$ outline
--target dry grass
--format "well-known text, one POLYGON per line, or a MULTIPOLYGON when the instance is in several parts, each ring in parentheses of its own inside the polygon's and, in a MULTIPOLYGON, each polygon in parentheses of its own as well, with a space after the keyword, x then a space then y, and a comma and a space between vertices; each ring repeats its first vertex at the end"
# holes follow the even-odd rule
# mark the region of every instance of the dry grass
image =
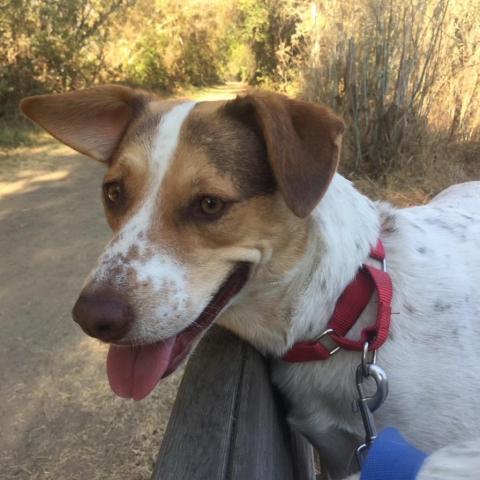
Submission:
POLYGON ((460 143, 447 145, 439 143, 438 145, 432 145, 430 150, 423 153, 421 160, 412 158, 403 162, 401 167, 387 171, 378 171, 373 174, 359 172, 346 161, 341 167, 341 172, 355 183, 359 189, 372 198, 391 202, 395 205, 402 207, 425 203, 442 190, 453 184, 474 180, 480 180, 480 144, 470 143, 466 144, 460 143))
POLYGON ((378 172, 391 174, 415 169, 422 173, 430 174, 429 165, 435 158, 439 163, 455 161, 464 148, 477 150, 480 142, 480 76, 478 66, 480 62, 480 11, 477 0, 454 2, 447 0, 413 0, 409 2, 398 0, 362 0, 354 6, 334 0, 326 2, 311 2, 311 15, 305 15, 303 24, 306 32, 306 53, 298 66, 302 81, 301 92, 306 98, 328 103, 345 118, 350 128, 346 141, 345 155, 356 174, 379 175, 378 172))
POLYGON ((93 480, 117 479, 140 480, 149 480, 182 372, 167 379, 146 402, 133 405, 113 396, 109 390, 104 375, 105 347, 86 338, 68 351, 55 352, 41 352, 42 361, 48 368, 28 385, 19 381, 10 392, 10 396, 3 399, 8 405, 22 400, 22 405, 8 421, 16 430, 14 445, 7 443, 0 454, 3 479, 54 480, 58 479, 79 480, 86 478, 93 480), (57 368, 50 368, 57 362, 62 362, 57 368))

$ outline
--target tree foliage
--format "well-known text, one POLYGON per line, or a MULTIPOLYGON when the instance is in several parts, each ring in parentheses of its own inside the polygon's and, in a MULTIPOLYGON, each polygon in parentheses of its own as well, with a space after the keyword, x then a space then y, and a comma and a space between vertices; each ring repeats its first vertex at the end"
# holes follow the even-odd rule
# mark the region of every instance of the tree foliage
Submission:
POLYGON ((6 112, 16 106, 18 99, 25 95, 53 91, 63 91, 96 82, 105 66, 103 50, 112 29, 112 21, 133 3, 128 0, 52 0, 48 2, 31 0, 10 0, 0 8, 0 111, 6 112))
POLYGON ((327 103, 344 116, 351 127, 346 150, 358 168, 368 165, 384 171, 403 158, 409 160, 413 146, 423 144, 428 133, 435 132, 447 140, 470 141, 480 136, 480 0, 410 0, 361 0, 353 4, 337 0, 316 1, 290 0, 116 0, 4 0, 0 12, 0 117, 16 112, 19 99, 26 95, 48 92, 59 92, 102 82, 119 82, 150 89, 168 91, 185 84, 199 86, 238 79, 254 85, 266 85, 327 103))
POLYGON ((295 40, 301 20, 296 3, 289 0, 241 0, 237 3, 207 0, 172 1, 164 0, 52 0, 48 2, 37 0, 7 0, 0 12, 0 116, 15 110, 19 99, 26 95, 47 92, 60 92, 100 82, 120 82, 160 90, 170 90, 178 85, 187 84, 197 86, 211 84, 234 78, 256 84, 271 82, 285 83, 293 78, 289 58, 302 53, 295 45, 295 40))

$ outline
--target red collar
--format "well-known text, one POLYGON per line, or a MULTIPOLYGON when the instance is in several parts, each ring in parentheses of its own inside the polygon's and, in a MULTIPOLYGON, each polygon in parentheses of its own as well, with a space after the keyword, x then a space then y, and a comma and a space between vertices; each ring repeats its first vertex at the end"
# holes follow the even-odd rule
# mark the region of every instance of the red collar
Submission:
POLYGON ((366 265, 362 265, 355 278, 346 288, 338 300, 334 311, 325 331, 314 341, 298 342, 283 356, 283 360, 291 363, 325 360, 341 349, 362 351, 365 343, 369 341, 369 350, 375 350, 382 346, 388 337, 391 315, 391 305, 393 289, 391 279, 385 268, 385 252, 382 242, 378 240, 377 245, 370 251, 370 257, 383 263, 381 269, 366 265), (354 325, 369 302, 375 290, 377 294, 378 300, 376 323, 362 330, 360 340, 347 340, 346 335, 354 325), (328 348, 319 341, 328 335, 333 343, 333 348, 328 348))

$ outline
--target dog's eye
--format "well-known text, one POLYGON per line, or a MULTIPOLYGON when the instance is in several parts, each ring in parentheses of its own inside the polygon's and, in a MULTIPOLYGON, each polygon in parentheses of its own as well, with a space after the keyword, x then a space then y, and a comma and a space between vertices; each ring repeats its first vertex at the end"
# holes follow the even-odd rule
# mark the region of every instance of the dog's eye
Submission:
POLYGON ((203 223, 206 222, 214 222, 223 216, 232 206, 240 201, 240 199, 234 198, 230 198, 227 200, 221 198, 213 195, 201 195, 194 198, 188 207, 180 213, 187 219, 189 218, 203 223))
POLYGON ((206 195, 196 198, 190 208, 190 213, 193 217, 203 221, 213 221, 218 219, 224 214, 231 202, 227 202, 217 197, 209 195, 206 195))
POLYGON ((220 214, 223 210, 225 206, 225 202, 219 198, 208 196, 199 198, 199 204, 200 210, 203 215, 210 216, 216 216, 220 214))
POLYGON ((112 205, 116 205, 120 200, 121 199, 122 191, 121 185, 117 182, 109 182, 111 183, 106 183, 103 187, 105 197, 108 203, 112 205))

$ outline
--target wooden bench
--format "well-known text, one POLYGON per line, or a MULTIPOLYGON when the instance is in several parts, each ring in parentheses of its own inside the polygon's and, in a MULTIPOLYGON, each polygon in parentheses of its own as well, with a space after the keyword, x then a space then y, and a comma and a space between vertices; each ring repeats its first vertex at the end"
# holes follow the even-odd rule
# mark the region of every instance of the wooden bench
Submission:
POLYGON ((263 357, 247 344, 220 327, 213 327, 201 342, 188 363, 175 403, 151 480, 315 480, 313 449, 304 438, 290 430, 279 399, 271 385, 268 373, 268 367, 263 357))

